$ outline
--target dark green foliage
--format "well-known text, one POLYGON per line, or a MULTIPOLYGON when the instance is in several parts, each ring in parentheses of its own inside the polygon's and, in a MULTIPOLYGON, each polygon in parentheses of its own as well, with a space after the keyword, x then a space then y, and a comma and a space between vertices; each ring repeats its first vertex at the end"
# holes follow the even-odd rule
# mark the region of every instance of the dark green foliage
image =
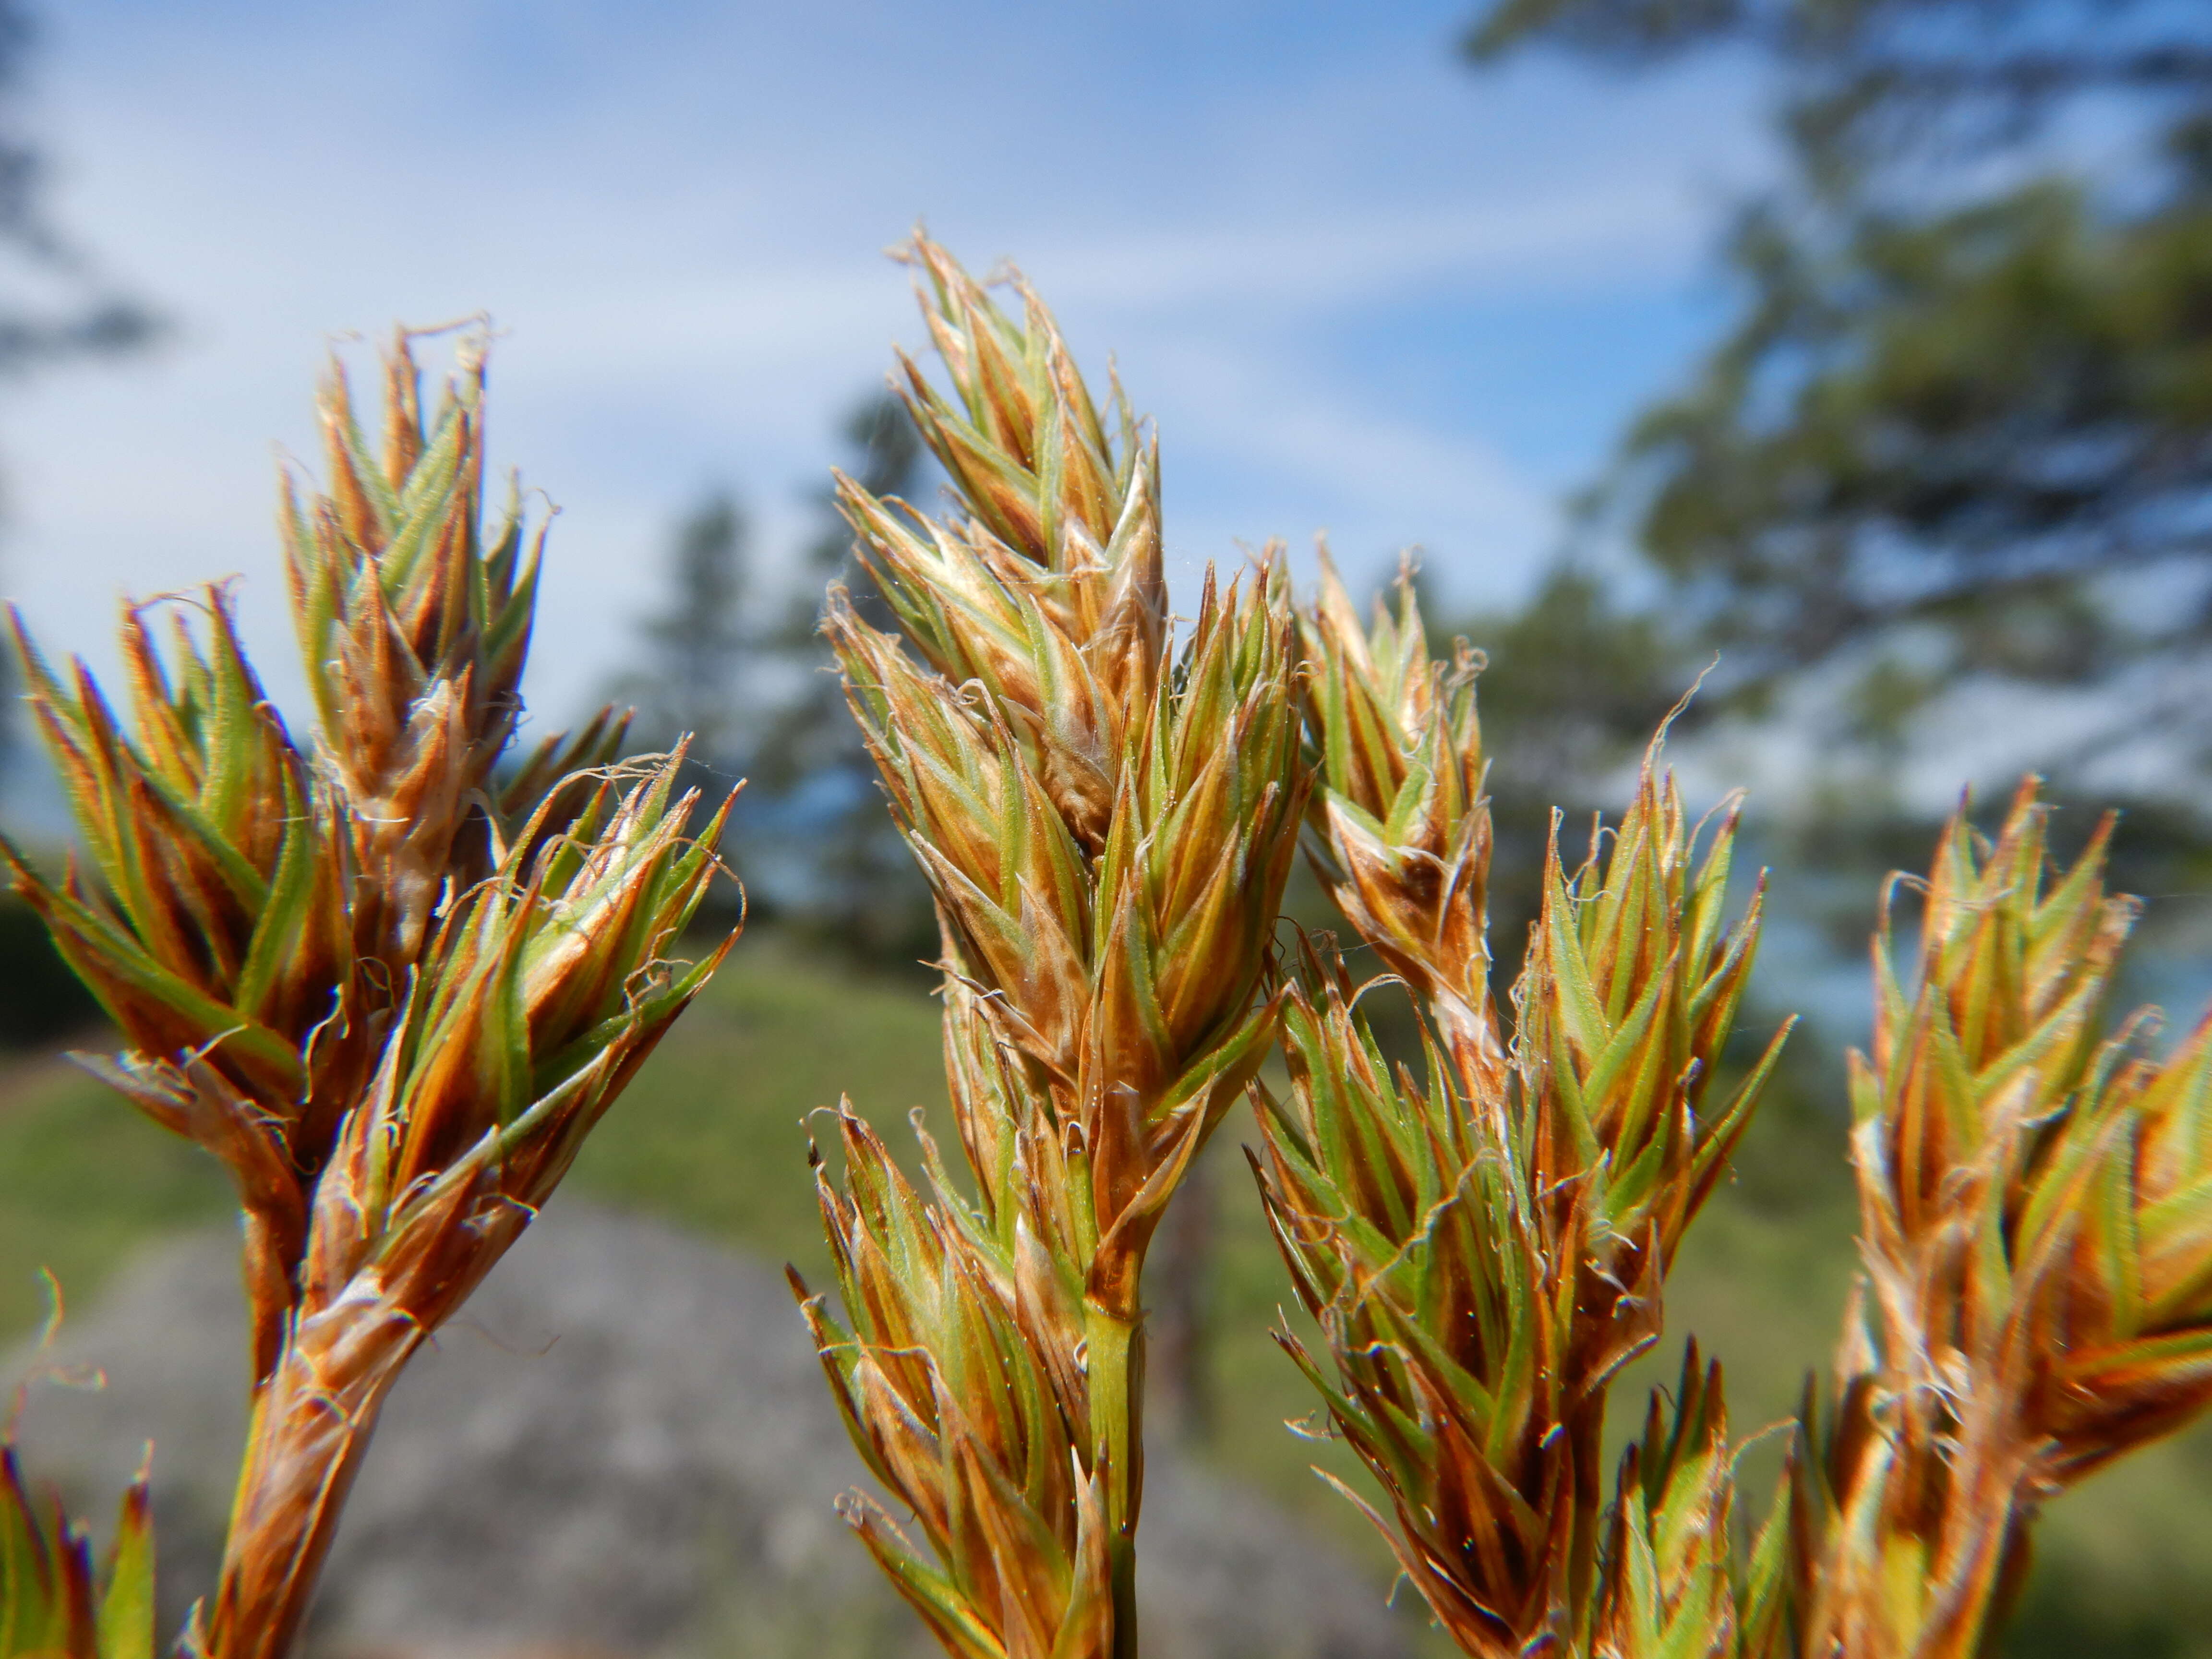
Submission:
MULTIPOLYGON (((1492 0, 1466 41, 1479 60, 1540 45, 1641 68, 1704 47, 1747 51, 1777 72, 1788 167, 1780 183, 1741 212, 1725 248, 1741 298, 1735 319, 1686 387, 1638 421, 1603 498, 1670 585, 1666 615, 1691 642, 1729 648, 1717 685, 1757 701, 1829 659, 1844 659, 1856 687, 1821 710, 1822 737, 1893 757, 1926 701, 1967 678, 2108 687, 2144 663, 2199 664, 2212 653, 2212 10, 2104 0, 1492 0), (2141 571, 2146 582, 2125 605, 2113 579, 2141 571)), ((2110 704, 2115 730, 2154 719, 2189 763, 2212 762, 2212 729, 2194 702, 2142 695, 2140 672, 2110 704)), ((2038 756, 2056 769, 2087 757, 2038 756)))
POLYGON ((10 893, 0 898, 0 1048, 18 1048, 40 1046, 76 1034, 101 1017, 97 1004, 58 954, 45 927, 31 908, 10 893))
POLYGON ((664 605, 641 625, 645 659, 641 671, 623 682, 620 690, 636 703, 636 733, 658 747, 671 748, 688 732, 696 763, 726 769, 743 747, 741 676, 751 634, 745 616, 750 580, 747 522, 734 497, 725 492, 709 495, 682 521, 672 541, 664 605))
MULTIPOLYGON (((858 613, 874 626, 887 627, 891 620, 871 576, 854 555, 853 534, 836 512, 832 491, 819 498, 823 526, 807 548, 805 570, 783 616, 763 640, 763 649, 794 678, 785 700, 765 723, 753 759, 753 786, 786 810, 782 910, 800 934, 860 963, 896 968, 936 958, 938 937, 927 889, 891 823, 818 626, 824 585, 843 584, 858 613)), ((872 496, 914 499, 934 474, 912 422, 898 398, 885 391, 866 398, 851 411, 842 428, 848 474, 872 496)))
POLYGON ((1834 183, 1841 169, 1875 167, 1913 151, 1959 155, 2019 143, 2053 115, 2094 97, 2130 99, 2185 125, 2212 86, 2212 43, 2200 8, 2124 0, 1489 0, 1463 38, 1466 52, 1482 62, 1534 45, 1559 48, 1620 67, 1646 68, 1699 48, 1728 47, 1757 54, 1786 71, 1788 137, 1828 168, 1817 179, 1834 183))
POLYGON ((1624 476, 1645 550, 1729 649, 1729 678, 1765 684, 1908 623, 1923 625, 1920 649, 1874 659, 1850 713, 1854 735, 1888 741, 1923 696, 1966 674, 2075 684, 2098 681, 2148 653, 2197 655, 2209 640, 2200 581, 2212 539, 2212 178, 2191 178, 2155 212, 2126 218, 2104 213, 2080 185, 2045 180, 1928 219, 1873 211, 1855 217, 1837 247, 1807 246, 1772 210, 1751 214, 1737 230, 1732 257, 1757 286, 1756 304, 1686 394, 1648 413, 1632 432, 1624 476), (2184 603, 2145 624, 2115 611, 2099 579, 2130 569, 2170 569, 2184 603))

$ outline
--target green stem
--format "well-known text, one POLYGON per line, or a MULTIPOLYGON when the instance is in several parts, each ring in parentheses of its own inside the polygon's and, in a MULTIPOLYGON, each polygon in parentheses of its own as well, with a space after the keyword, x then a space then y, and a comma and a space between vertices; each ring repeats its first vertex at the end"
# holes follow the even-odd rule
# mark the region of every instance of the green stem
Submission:
POLYGON ((1134 1537, 1142 1492, 1141 1412, 1145 1358, 1141 1316, 1125 1320, 1094 1302, 1085 1302, 1085 1334, 1093 1474, 1104 1471, 1115 1604, 1114 1659, 1136 1659, 1138 1649, 1134 1537))

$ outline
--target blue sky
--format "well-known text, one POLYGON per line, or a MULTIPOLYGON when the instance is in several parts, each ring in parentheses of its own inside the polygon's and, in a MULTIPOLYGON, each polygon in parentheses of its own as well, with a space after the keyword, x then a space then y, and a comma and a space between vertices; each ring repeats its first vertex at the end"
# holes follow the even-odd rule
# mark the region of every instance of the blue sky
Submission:
POLYGON ((173 319, 163 347, 132 362, 58 372, 0 394, 0 457, 9 476, 4 582, 53 647, 101 652, 113 600, 242 572, 251 628, 271 666, 286 653, 270 518, 274 453, 308 453, 310 383, 331 340, 488 310, 505 333, 494 362, 494 447, 560 504, 532 695, 550 718, 570 714, 623 659, 672 520, 705 489, 728 483, 747 498, 771 560, 804 532, 838 417, 915 333, 903 275, 879 255, 919 217, 971 264, 1016 258, 1057 309, 1088 365, 1112 358, 1163 435, 1170 546, 1182 576, 1249 543, 1328 532, 1348 565, 1376 574, 1413 543, 1455 602, 1510 599, 1559 541, 1559 500, 1599 466, 1628 413, 1677 377, 1722 313, 1709 252, 1725 207, 1762 169, 1759 86, 1725 63, 1633 83, 1541 60, 1478 77, 1450 55, 1468 3, 1009 3, 818 0, 811 5, 394 0, 372 8, 244 0, 50 4, 33 86, 36 127, 54 157, 56 214, 103 264, 173 319))

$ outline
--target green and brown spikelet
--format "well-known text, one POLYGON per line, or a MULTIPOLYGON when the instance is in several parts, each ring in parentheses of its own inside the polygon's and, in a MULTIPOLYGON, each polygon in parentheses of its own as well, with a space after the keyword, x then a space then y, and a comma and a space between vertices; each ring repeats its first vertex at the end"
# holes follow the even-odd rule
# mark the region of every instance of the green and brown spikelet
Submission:
POLYGON ((2069 869, 2050 869, 2045 809, 2032 781, 2019 792, 1993 843, 1954 818, 1926 882, 1911 977, 1900 974, 1887 905, 1875 944, 1876 1021, 1872 1058, 1853 1056, 1852 1088, 1869 1330, 1850 1322, 1833 1409, 1805 1411, 1777 1547, 1765 1566, 1761 1653, 1840 1651, 1869 1659, 1977 1655, 1994 1636, 2025 1570, 2029 1528, 2043 1501, 2111 1460, 2196 1418, 2212 1397, 2212 1022, 2200 1024, 2162 1061, 2144 1052, 2145 1014, 2112 1026, 2106 1006, 2135 904, 2102 888, 2108 819, 2069 869))
POLYGON ((376 453, 360 429, 345 376, 334 367, 319 402, 331 489, 304 504, 288 476, 281 514, 294 617, 314 699, 321 754, 353 810, 346 823, 362 890, 356 901, 360 938, 403 962, 421 945, 459 853, 483 870, 483 848, 454 844, 511 738, 522 707, 519 688, 529 642, 544 525, 528 529, 514 485, 501 524, 487 537, 483 523, 483 343, 469 339, 441 408, 426 422, 416 364, 404 344, 386 359, 382 454, 376 453))
POLYGON ((155 1659, 154 1540, 146 1477, 143 1469, 122 1498, 111 1544, 97 1564, 86 1531, 66 1515, 57 1496, 33 1492, 23 1478, 12 1435, 0 1441, 0 1659, 155 1659))
POLYGON ((1371 631, 1362 628, 1356 609, 1324 551, 1318 599, 1300 622, 1310 677, 1306 697, 1325 778, 1316 803, 1313 854, 1332 899, 1361 939, 1430 1007, 1458 1065, 1498 1087, 1504 1061, 1491 994, 1486 908, 1492 825, 1483 793, 1485 759, 1474 689, 1480 659, 1461 641, 1449 663, 1431 659, 1410 576, 1399 583, 1395 613, 1378 604, 1371 631))
POLYGON ((1432 663, 1409 599, 1364 635, 1331 576, 1304 632, 1312 663, 1308 720, 1329 783, 1314 816, 1318 862, 1348 921, 1412 989, 1431 1034, 1423 1076, 1387 1065, 1340 961, 1316 956, 1285 1013, 1291 1091, 1257 1091, 1266 1151, 1255 1163, 1268 1216, 1302 1301, 1322 1325, 1328 1359, 1282 1339, 1387 1495, 1390 1517, 1369 1510, 1442 1624, 1468 1653, 1501 1656, 1546 1643, 1627 1654, 1631 1632, 1663 1632, 1668 1652, 1693 1625, 1718 1652, 1729 1640, 1707 1568, 1725 1558, 1727 1497, 1717 1376, 1701 1378, 1663 1457, 1653 1438, 1624 1474, 1607 1545, 1601 1425, 1611 1379, 1660 1334, 1662 1280, 1675 1249, 1741 1133, 1781 1038, 1727 1097, 1708 1098, 1745 988, 1759 927, 1758 902, 1733 926, 1724 915, 1735 807, 1728 804, 1702 857, 1654 744, 1628 815, 1570 872, 1553 845, 1509 1041, 1498 1029, 1480 931, 1488 831, 1468 653, 1432 663))
POLYGON ((1107 1654, 1116 1632, 1106 1479, 1085 1437, 1092 1408, 1079 1306, 1063 1291, 1059 1267, 1024 1227, 1009 1251, 941 1172, 931 1145, 932 1197, 916 1193, 870 1127, 848 1109, 838 1114, 846 1175, 841 1188, 822 1182, 822 1198, 849 1331, 798 1285, 842 1417, 871 1473, 912 1510, 929 1556, 878 1506, 855 1492, 839 1507, 878 1561, 949 1652, 975 1659, 1002 1654, 1107 1654))
POLYGON ((927 1200, 905 1188, 865 1127, 845 1117, 846 1185, 821 1189, 850 1328, 808 1300, 826 1366, 871 1466, 920 1519, 927 1554, 864 1504, 851 1516, 896 1583, 953 1651, 977 1656, 1133 1652, 1133 1545, 1141 1494, 1139 1277, 1149 1239, 1184 1171, 1270 1048, 1277 1005, 1264 990, 1272 932, 1306 799, 1285 578, 1275 560, 1224 592, 1211 579, 1180 647, 1170 636, 1161 561, 1156 450, 1118 394, 1102 413, 1044 307, 1017 282, 1023 314, 1014 318, 926 239, 911 253, 949 393, 906 362, 903 390, 921 434, 951 477, 961 512, 937 520, 844 483, 842 500, 901 634, 875 629, 834 593, 826 624, 896 817, 934 889, 945 940, 946 1061, 960 1145, 976 1181, 974 1202, 941 1179, 927 1200))
POLYGON ((678 757, 611 767, 623 723, 604 714, 573 738, 550 739, 504 781, 493 770, 515 726, 538 556, 517 510, 489 538, 480 529, 482 356, 473 342, 435 415, 424 419, 410 339, 402 335, 389 361, 383 455, 368 453, 338 376, 323 399, 333 489, 304 506, 286 490, 292 596, 320 729, 312 752, 295 744, 245 659, 226 592, 173 603, 174 644, 164 657, 144 607, 126 611, 123 641, 133 714, 127 727, 80 664, 64 680, 23 640, 32 708, 70 794, 88 865, 51 882, 9 850, 14 879, 125 1034, 125 1054, 91 1064, 159 1123, 204 1146, 232 1170, 244 1215, 254 1382, 251 1434, 219 1585, 185 1639, 218 1659, 276 1659, 294 1638, 356 1465, 398 1370, 497 1260, 567 1170, 580 1141, 728 947, 688 964, 671 954, 714 873, 718 818, 696 842, 684 834, 693 802, 673 798, 678 757))
MULTIPOLYGON (((121 1499, 109 1547, 96 1565, 87 1531, 69 1516, 58 1492, 35 1492, 25 1478, 17 1451, 17 1424, 30 1389, 41 1375, 36 1368, 16 1386, 14 1401, 0 1427, 0 1659, 153 1659, 155 1650, 155 1552, 148 1480, 150 1453, 121 1499)), ((52 1309, 37 1353, 42 1361, 62 1322, 59 1286, 47 1275, 52 1309)))
POLYGON ((1656 1389, 1650 1398, 1643 1437, 1626 1452, 1607 1518, 1600 1571, 1600 1598, 1591 1620, 1589 1650, 1601 1659, 1730 1659, 1736 1653, 1738 1587, 1731 1530, 1735 1486, 1718 1363, 1703 1366, 1694 1340, 1686 1344, 1681 1376, 1669 1410, 1656 1389))
POLYGON ((133 715, 128 729, 81 663, 64 679, 50 670, 16 623, 31 708, 72 805, 89 872, 72 862, 63 879, 51 884, 16 860, 15 884, 45 919, 63 955, 96 994, 130 1045, 115 1060, 88 1061, 161 1124, 212 1149, 234 1173, 246 1224, 246 1263, 258 1381, 273 1367, 306 1240, 307 1187, 326 1158, 342 1115, 366 1084, 375 1046, 355 963, 341 807, 294 745, 240 648, 228 594, 211 587, 198 607, 204 626, 194 632, 185 602, 172 601, 173 647, 167 661, 156 647, 150 607, 127 608, 120 635, 133 715))

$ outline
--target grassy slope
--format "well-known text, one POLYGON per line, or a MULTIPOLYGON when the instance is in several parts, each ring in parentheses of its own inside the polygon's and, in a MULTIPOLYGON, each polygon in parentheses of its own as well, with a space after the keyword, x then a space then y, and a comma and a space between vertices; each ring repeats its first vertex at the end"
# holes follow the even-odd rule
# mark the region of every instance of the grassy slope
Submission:
MULTIPOLYGON (((780 939, 757 933, 742 941, 708 988, 672 1030, 581 1155, 570 1179, 574 1188, 600 1200, 657 1213, 798 1266, 813 1279, 829 1267, 807 1160, 809 1115, 846 1096, 900 1148, 907 1143, 903 1115, 921 1105, 942 1126, 944 1094, 936 1001, 916 984, 854 977, 798 955, 780 939)), ((817 1130, 825 1143, 835 1139, 827 1122, 817 1130)))
POLYGON ((228 1213, 230 1186, 222 1169, 198 1150, 153 1127, 106 1088, 58 1056, 15 1060, 0 1075, 0 1337, 11 1338, 35 1327, 47 1310, 47 1293, 39 1270, 50 1270, 67 1298, 82 1303, 95 1291, 106 1273, 143 1241, 168 1229, 217 1220, 228 1213))
MULTIPOLYGON (((653 1211, 819 1273, 823 1265, 805 1163, 805 1115, 845 1092, 896 1142, 905 1109, 922 1103, 942 1122, 934 1002, 912 985, 852 979, 758 936, 744 942, 714 987, 672 1035, 578 1164, 574 1187, 599 1199, 653 1211)), ((1805 1368, 1826 1359, 1850 1277, 1852 1216, 1838 1171, 1842 1138, 1803 1116, 1770 1124, 1747 1155, 1746 1179, 1720 1194, 1685 1248, 1669 1291, 1670 1340, 1623 1383, 1624 1407, 1679 1364, 1679 1334, 1692 1330, 1728 1364, 1733 1421, 1742 1436, 1787 1413, 1805 1368)), ((71 1298, 86 1298, 127 1250, 164 1231, 226 1213, 225 1181, 205 1157, 150 1128, 97 1085, 58 1060, 35 1060, 0 1074, 0 1335, 29 1329, 44 1309, 37 1267, 50 1266, 71 1298)), ((2212 1439, 2200 1434, 2122 1464, 2056 1506, 2045 1526, 2037 1589, 2008 1648, 2015 1655, 2211 1654, 2212 1439)), ((1218 1322, 1211 1356, 1219 1421, 1209 1449, 1218 1461, 1334 1531, 1381 1566, 1381 1548, 1357 1516, 1306 1471, 1317 1460, 1347 1473, 1337 1448, 1302 1445, 1280 1426, 1314 1404, 1265 1332, 1286 1291, 1234 1144, 1252 1137, 1241 1112, 1209 1155, 1219 1246, 1209 1297, 1218 1322)), ((1755 1453, 1747 1470, 1761 1502, 1771 1455, 1755 1453)))

